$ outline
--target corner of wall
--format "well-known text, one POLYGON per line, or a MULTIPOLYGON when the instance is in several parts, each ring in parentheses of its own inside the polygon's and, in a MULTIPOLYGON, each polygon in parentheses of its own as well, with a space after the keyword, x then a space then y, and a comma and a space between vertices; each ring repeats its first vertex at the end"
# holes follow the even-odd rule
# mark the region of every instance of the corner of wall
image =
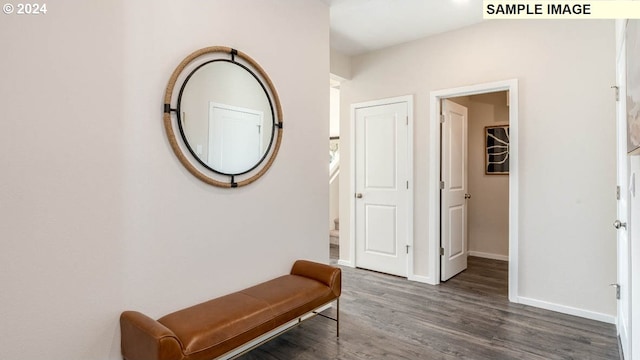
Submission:
POLYGON ((330 73, 334 76, 336 76, 341 80, 351 79, 352 72, 351 65, 351 57, 336 50, 331 47, 330 54, 330 73))

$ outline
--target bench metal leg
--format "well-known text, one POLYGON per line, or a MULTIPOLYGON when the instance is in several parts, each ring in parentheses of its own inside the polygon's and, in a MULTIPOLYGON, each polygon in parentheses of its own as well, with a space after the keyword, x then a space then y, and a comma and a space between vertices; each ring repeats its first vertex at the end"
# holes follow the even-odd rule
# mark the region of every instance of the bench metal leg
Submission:
POLYGON ((339 338, 340 326, 340 300, 339 297, 336 301, 337 306, 337 310, 336 323, 337 323, 336 328, 336 337, 339 338))
MULTIPOLYGON (((290 330, 298 326, 303 323, 303 322, 316 316, 320 316, 334 321, 336 322, 336 337, 339 338, 340 320, 340 302, 338 297, 335 301, 336 301, 336 306, 337 314, 335 318, 322 314, 316 311, 312 311, 308 314, 314 314, 311 316, 303 319, 303 317, 298 317, 296 323, 288 327, 279 331, 268 337, 246 348, 239 352, 235 353, 235 349, 230 351, 234 354, 233 355, 225 354, 217 359, 226 359, 230 360, 235 359, 264 344, 290 330)), ((290 322, 296 321, 295 319, 290 322)))
POLYGON ((329 319, 336 322, 336 337, 340 338, 339 337, 340 325, 340 302, 338 297, 335 301, 336 301, 336 310, 337 314, 335 318, 331 317, 315 311, 313 311, 313 314, 319 316, 329 319))

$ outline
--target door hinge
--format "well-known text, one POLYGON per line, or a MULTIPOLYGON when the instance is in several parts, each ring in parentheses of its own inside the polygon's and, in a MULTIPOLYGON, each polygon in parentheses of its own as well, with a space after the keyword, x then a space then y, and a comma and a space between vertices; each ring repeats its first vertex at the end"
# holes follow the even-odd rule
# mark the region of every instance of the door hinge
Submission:
POLYGON ((409 245, 406 245, 406 254, 409 254, 409 245))
POLYGON ((406 189, 409 189, 409 181, 406 181, 406 189))
POLYGON ((617 186, 616 189, 616 199, 619 200, 621 199, 621 190, 620 186, 617 186))
POLYGON ((615 97, 616 101, 619 101, 619 86, 615 85, 610 87, 614 89, 615 89, 615 97))
POLYGON ((406 117, 406 123, 407 127, 409 123, 409 119, 407 115, 406 117))
POLYGON ((444 181, 440 181, 440 182, 439 186, 442 191, 445 187, 445 183, 444 181))
POLYGON ((444 256, 445 252, 444 254, 444 248, 442 247, 440 247, 440 256, 444 256))
POLYGON ((440 123, 444 123, 445 121, 445 116, 444 114, 440 114, 440 123))
POLYGON ((616 299, 619 300, 620 300, 620 285, 616 283, 612 283, 611 285, 610 283, 610 286, 614 286, 616 289, 616 299))

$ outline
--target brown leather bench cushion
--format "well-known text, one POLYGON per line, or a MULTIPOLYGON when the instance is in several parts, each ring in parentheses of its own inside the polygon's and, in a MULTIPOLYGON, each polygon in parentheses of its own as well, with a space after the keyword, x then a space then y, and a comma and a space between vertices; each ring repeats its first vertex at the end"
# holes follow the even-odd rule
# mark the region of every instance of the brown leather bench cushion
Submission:
POLYGON ((231 349, 250 340, 255 337, 273 328, 270 310, 263 301, 240 293, 234 293, 175 312, 158 319, 158 322, 172 330, 182 344, 184 355, 190 356, 200 352, 208 352, 206 358, 211 358, 223 354, 225 349, 231 349), (205 350, 220 347, 220 351, 210 353, 205 350), (232 340, 234 344, 223 344, 232 340))
POLYGON ((326 285, 316 280, 296 275, 285 275, 238 292, 209 301, 166 315, 157 321, 173 331, 182 344, 183 350, 188 359, 209 359, 223 354, 245 343, 258 336, 276 328, 336 298, 326 285))
POLYGON ((268 303, 274 317, 274 328, 283 325, 292 319, 305 314, 335 299, 330 290, 327 286, 315 280, 305 277, 294 275, 286 275, 244 290, 241 293, 261 299, 268 303))
POLYGON ((123 357, 127 360, 209 360, 225 354, 313 310, 338 298, 341 294, 341 272, 339 268, 304 260, 297 260, 291 269, 291 273, 241 291, 215 299, 166 315, 157 321, 137 311, 124 311, 120 318, 122 338, 121 343, 123 357))

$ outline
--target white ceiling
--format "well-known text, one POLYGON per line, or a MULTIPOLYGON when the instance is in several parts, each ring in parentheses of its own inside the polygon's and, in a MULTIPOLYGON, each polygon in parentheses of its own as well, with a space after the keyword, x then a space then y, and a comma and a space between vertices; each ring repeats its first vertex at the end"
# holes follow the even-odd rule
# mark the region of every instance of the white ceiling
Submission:
POLYGON ((332 48, 346 55, 355 55, 414 40, 428 36, 468 26, 482 21, 482 0, 322 0, 330 5, 330 26, 331 30, 330 39, 332 48))

